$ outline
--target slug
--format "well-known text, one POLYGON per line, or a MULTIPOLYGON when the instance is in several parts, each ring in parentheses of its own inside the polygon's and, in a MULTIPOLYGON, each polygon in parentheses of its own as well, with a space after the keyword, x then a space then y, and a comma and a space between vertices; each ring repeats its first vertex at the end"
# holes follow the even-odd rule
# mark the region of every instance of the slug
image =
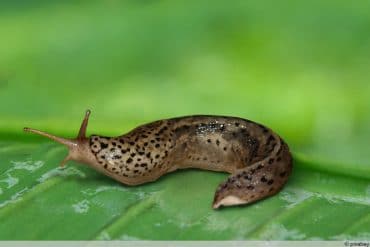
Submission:
POLYGON ((216 209, 225 206, 248 204, 275 194, 282 189, 292 171, 292 156, 286 143, 275 133, 267 127, 249 120, 235 117, 200 115, 189 116, 160 120, 139 126, 126 134, 116 137, 109 137, 94 135, 87 138, 86 133, 90 112, 87 110, 76 139, 61 138, 39 130, 24 127, 24 131, 35 133, 49 138, 68 147, 69 153, 61 163, 62 168, 68 160, 72 160, 86 164, 108 176, 126 185, 138 185, 156 180, 165 174, 172 172, 178 169, 195 168, 230 173, 228 179, 219 185, 215 193, 212 207, 216 209))

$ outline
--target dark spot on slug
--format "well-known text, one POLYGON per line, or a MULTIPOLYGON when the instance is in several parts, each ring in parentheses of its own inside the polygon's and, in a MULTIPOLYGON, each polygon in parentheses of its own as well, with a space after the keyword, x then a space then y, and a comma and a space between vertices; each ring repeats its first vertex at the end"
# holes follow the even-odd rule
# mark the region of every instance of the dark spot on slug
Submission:
POLYGON ((270 135, 267 141, 267 143, 269 143, 274 140, 274 137, 271 135, 270 135))
POLYGON ((268 181, 265 176, 262 176, 260 180, 260 181, 265 183, 266 182, 268 181))
POLYGON ((128 163, 130 163, 134 160, 132 158, 128 158, 126 161, 128 163))
POLYGON ((104 149, 108 147, 108 144, 104 143, 100 143, 102 149, 104 149))
POLYGON ((268 181, 267 184, 269 185, 273 184, 274 180, 272 179, 268 181))
POLYGON ((254 188, 254 186, 250 185, 248 185, 247 188, 249 190, 253 190, 254 188))
POLYGON ((279 138, 281 143, 283 144, 281 145, 285 145, 285 143, 283 139, 279 138))

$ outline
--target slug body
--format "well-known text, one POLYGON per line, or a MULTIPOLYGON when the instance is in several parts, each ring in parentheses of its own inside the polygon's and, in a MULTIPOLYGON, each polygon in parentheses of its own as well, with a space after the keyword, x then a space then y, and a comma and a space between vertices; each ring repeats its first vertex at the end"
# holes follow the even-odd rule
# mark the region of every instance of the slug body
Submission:
POLYGON ((214 196, 213 208, 217 209, 221 206, 230 206, 250 203, 275 194, 280 191, 291 173, 292 167, 292 156, 286 143, 275 133, 263 125, 244 119, 233 117, 198 115, 161 120, 139 126, 126 134, 116 137, 107 137, 95 135, 86 138, 85 134, 90 111, 87 111, 77 139, 68 139, 57 137, 41 131, 28 128, 24 130, 48 137, 67 146, 70 151, 68 155, 62 162, 62 166, 69 160, 74 160, 84 163, 126 185, 137 185, 157 180, 160 176, 178 169, 194 168, 231 173, 226 181, 219 185, 214 196))

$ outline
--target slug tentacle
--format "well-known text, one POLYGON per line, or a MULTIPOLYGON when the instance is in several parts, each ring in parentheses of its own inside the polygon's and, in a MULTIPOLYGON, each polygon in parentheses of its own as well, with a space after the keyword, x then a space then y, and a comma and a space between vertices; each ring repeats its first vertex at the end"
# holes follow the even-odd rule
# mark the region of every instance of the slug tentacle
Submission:
POLYGON ((90 113, 91 115, 91 111, 90 110, 86 110, 84 119, 83 120, 81 124, 80 129, 78 135, 76 139, 78 140, 82 140, 86 139, 86 132, 88 124, 90 113))
POLYGON ((25 132, 29 132, 43 136, 55 141, 66 146, 69 150, 69 152, 67 156, 61 161, 60 166, 61 167, 63 168, 68 161, 72 160, 81 161, 86 160, 80 157, 84 155, 84 150, 87 143, 86 132, 87 127, 89 118, 91 111, 87 110, 79 131, 78 135, 75 139, 65 138, 59 137, 43 131, 26 127, 24 129, 25 132))
POLYGON ((116 137, 109 137, 94 135, 86 138, 86 130, 90 114, 88 109, 81 125, 78 135, 75 139, 60 138, 42 131, 27 128, 23 130, 47 137, 68 147, 70 152, 62 162, 61 167, 69 160, 82 162, 126 185, 137 185, 157 180, 162 176, 178 169, 193 168, 231 173, 227 180, 219 185, 214 197, 213 208, 251 203, 277 193, 281 190, 287 181, 292 169, 292 157, 286 144, 279 136, 265 126, 245 119, 233 117, 201 115, 189 116, 161 120, 142 125, 123 135, 116 137))
POLYGON ((23 130, 26 132, 30 132, 36 134, 46 137, 50 139, 66 146, 69 148, 71 148, 76 145, 76 142, 72 139, 64 138, 53 135, 46 132, 35 129, 30 128, 26 127, 23 130))

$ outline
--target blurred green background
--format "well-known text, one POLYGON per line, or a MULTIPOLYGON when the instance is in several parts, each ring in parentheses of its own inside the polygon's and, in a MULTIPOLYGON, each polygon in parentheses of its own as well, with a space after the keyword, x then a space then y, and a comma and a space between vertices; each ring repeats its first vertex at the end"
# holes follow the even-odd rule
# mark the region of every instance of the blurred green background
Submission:
MULTIPOLYGON (((365 218, 364 226, 370 226, 369 208, 370 202, 370 142, 370 3, 366 1, 211 1, 105 1, 4 1, 0 5, 0 150, 3 182, 20 169, 11 170, 15 161, 31 162, 42 159, 46 167, 53 169, 65 153, 64 149, 43 139, 24 134, 21 130, 25 126, 42 129, 64 136, 75 136, 86 108, 93 110, 88 132, 104 135, 119 135, 140 124, 159 119, 191 114, 212 114, 238 116, 260 122, 272 128, 284 138, 297 158, 297 168, 301 158, 308 167, 332 173, 350 174, 362 179, 343 183, 336 177, 317 186, 341 187, 348 182, 349 189, 361 186, 359 195, 362 199, 361 215, 365 218), (51 159, 43 157, 50 150, 54 150, 51 159)), ((214 181, 204 192, 210 197, 203 201, 208 213, 213 214, 207 204, 212 197, 213 189, 224 176, 199 171, 177 174, 161 183, 165 190, 174 186, 171 181, 185 177, 199 176, 199 183, 208 178, 214 181)), ((19 183, 13 187, 6 182, 2 188, 2 202, 6 202, 25 187, 40 186, 28 173, 18 174, 19 183), (21 186, 23 180, 30 184, 21 186), (11 189, 6 195, 6 185, 11 189)), ((210 233, 180 235, 169 232, 157 235, 155 231, 146 235, 124 235, 129 239, 175 239, 210 239, 210 233)), ((271 230, 255 235, 241 234, 232 230, 229 235, 220 235, 223 239, 248 238, 269 239, 290 239, 292 235, 273 231, 275 235, 267 235, 271 230)), ((19 233, 14 235, 4 223, 9 232, 0 233, 2 239, 42 239, 46 236, 19 233)), ((301 239, 318 238, 327 239, 342 232, 335 231, 322 236, 316 233, 292 234, 301 239)), ((49 239, 92 239, 90 232, 86 235, 50 235, 49 239)), ((5 213, 0 213, 17 227, 25 218, 13 219, 4 205, 5 213)), ((39 206, 29 212, 35 217, 46 217, 39 206)), ((132 190, 138 193, 154 188, 149 185, 132 190)), ((104 180, 101 184, 110 183, 115 189, 120 186, 109 180, 104 180)), ((86 168, 79 168, 86 174, 96 174, 86 168)), ((215 223, 227 225, 228 220, 220 221, 214 218, 215 223)), ((237 217, 238 211, 226 211, 237 217)), ((353 230, 352 236, 358 236, 359 231, 353 230)), ((348 210, 346 206, 337 215, 348 210)), ((302 177, 308 178, 303 170, 302 177)))

